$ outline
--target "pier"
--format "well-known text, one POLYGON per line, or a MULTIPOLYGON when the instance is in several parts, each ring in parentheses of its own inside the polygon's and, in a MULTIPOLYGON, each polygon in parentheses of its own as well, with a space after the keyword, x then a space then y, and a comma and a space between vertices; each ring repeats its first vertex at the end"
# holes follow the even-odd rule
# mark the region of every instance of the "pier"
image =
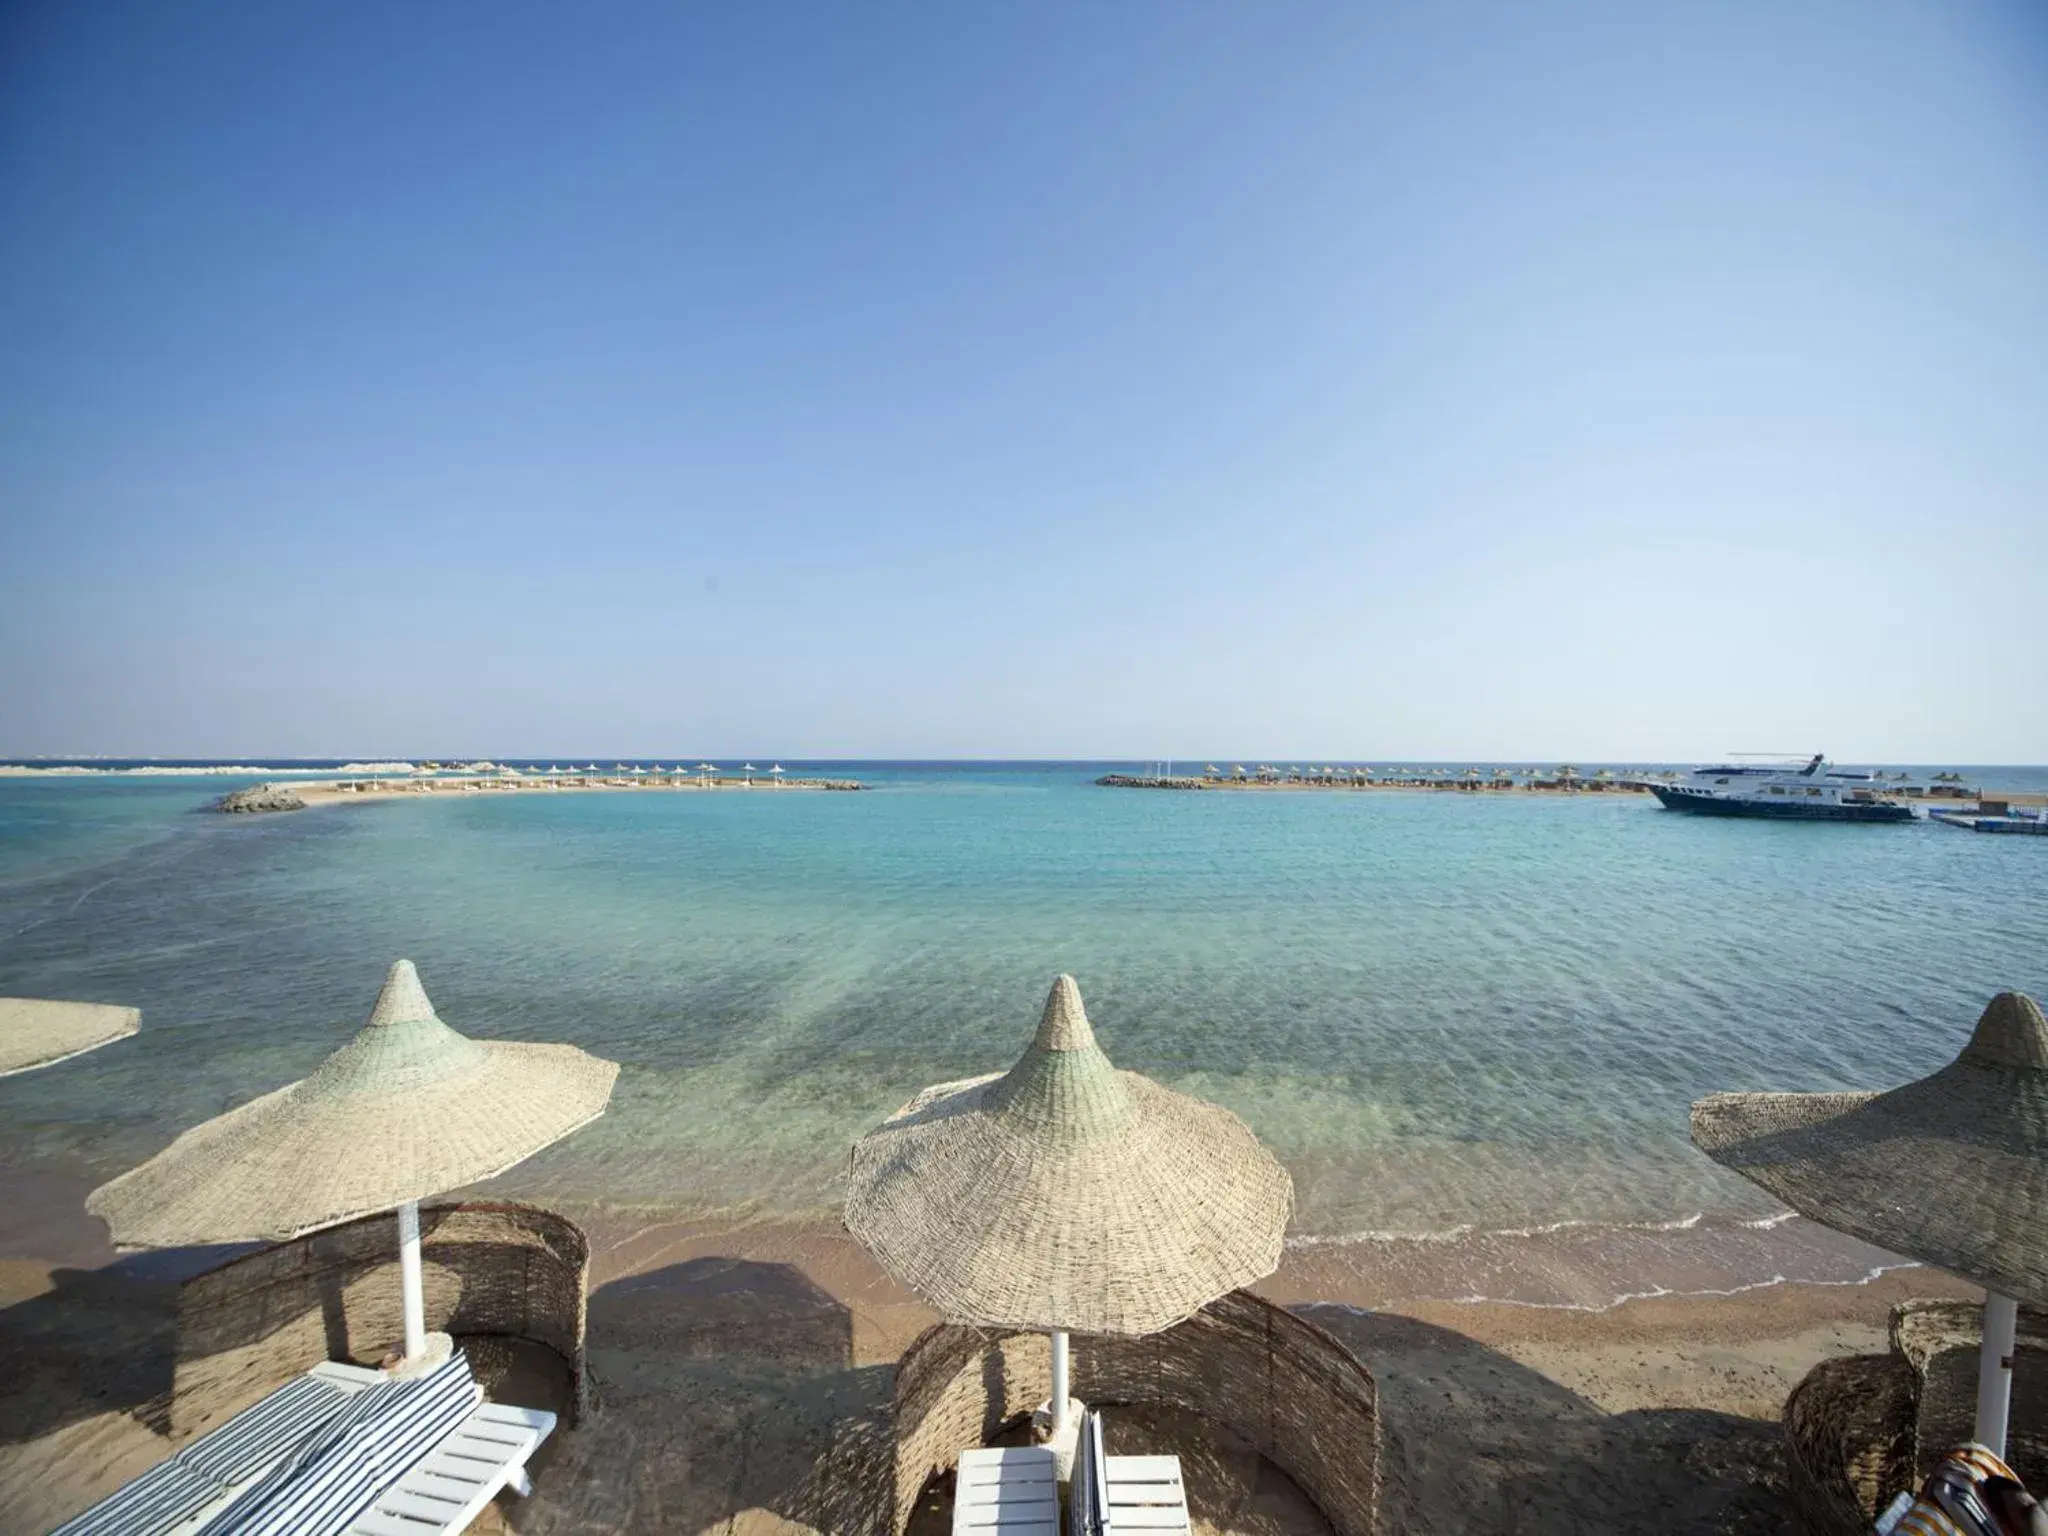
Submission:
POLYGON ((1236 765, 1228 771, 1212 766, 1200 774, 1109 773, 1093 781, 1104 787, 1195 791, 1218 790, 1328 790, 1332 791, 1417 790, 1474 793, 1518 792, 1551 794, 1646 793, 1648 781, 1603 770, 1587 775, 1568 765, 1554 769, 1379 770, 1335 767, 1281 768, 1265 765, 1253 770, 1236 765))
POLYGON ((2048 811, 2037 809, 2032 812, 2016 811, 2007 803, 1988 801, 1980 804, 1976 813, 1953 810, 1936 810, 1928 812, 1929 820, 1982 833, 2030 836, 2048 836, 2048 811))

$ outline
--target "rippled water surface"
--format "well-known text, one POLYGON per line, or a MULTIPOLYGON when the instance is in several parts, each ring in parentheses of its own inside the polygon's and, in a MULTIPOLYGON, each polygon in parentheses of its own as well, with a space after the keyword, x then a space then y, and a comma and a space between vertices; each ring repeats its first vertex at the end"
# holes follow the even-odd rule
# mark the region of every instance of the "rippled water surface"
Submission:
POLYGON ((1663 812, 1648 797, 1367 793, 1173 794, 1097 789, 1091 766, 860 767, 876 792, 445 795, 255 819, 196 814, 226 784, 190 779, 0 779, 0 992, 133 1003, 145 1011, 140 1037, 47 1071, 0 1081, 0 1149, 9 1165, 111 1175, 190 1124, 306 1072, 365 1018, 388 962, 412 957, 445 1019, 477 1036, 568 1040, 625 1063, 611 1115, 507 1177, 507 1188, 590 1204, 810 1216, 835 1204, 848 1142, 928 1082, 1006 1066, 1026 1041, 1050 977, 1073 971, 1112 1058, 1240 1111, 1296 1173, 1302 1237, 1768 1215, 1769 1204, 1689 1149, 1685 1106, 1714 1088, 1885 1086, 1943 1063, 1996 989, 2048 992, 2048 841, 1984 837, 1924 823, 1867 827, 1710 821, 1663 812))

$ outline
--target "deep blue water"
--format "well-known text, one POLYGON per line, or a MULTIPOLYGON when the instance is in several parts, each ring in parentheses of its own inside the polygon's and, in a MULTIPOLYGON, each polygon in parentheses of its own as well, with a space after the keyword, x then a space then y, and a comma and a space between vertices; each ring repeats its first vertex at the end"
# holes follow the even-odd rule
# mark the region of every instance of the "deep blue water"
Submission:
MULTIPOLYGON (((0 1157, 7 1166, 112 1175, 196 1121, 306 1072, 365 1018, 388 962, 410 956, 447 1021, 479 1037, 568 1040, 625 1063, 611 1115, 506 1177, 504 1188, 589 1205, 814 1215, 835 1203, 848 1142, 928 1082, 1002 1068, 1025 1043, 1052 974, 1073 971, 1112 1058, 1240 1111, 1295 1170, 1303 1234, 1763 1214, 1769 1205, 1689 1149, 1685 1106, 1715 1088, 1888 1086, 1950 1058, 1996 989, 2048 992, 2048 841, 1983 837, 1925 823, 1891 827, 1743 823, 1666 814, 1647 797, 1368 793, 1162 794, 1095 788, 1098 764, 826 765, 877 784, 872 794, 682 793, 438 796, 261 818, 211 818, 196 807, 247 776, 0 778, 0 993, 131 1003, 145 1010, 142 1035, 53 1069, 0 1081, 0 1157)), ((2002 787, 2048 787, 2042 769, 1975 772, 2002 787)))

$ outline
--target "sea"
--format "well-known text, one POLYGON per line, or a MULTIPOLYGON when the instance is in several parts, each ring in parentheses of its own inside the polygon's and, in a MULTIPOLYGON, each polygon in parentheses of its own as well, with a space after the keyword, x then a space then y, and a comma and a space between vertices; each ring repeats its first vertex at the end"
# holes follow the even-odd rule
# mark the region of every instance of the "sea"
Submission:
MULTIPOLYGON (((140 1035, 46 1070, 0 1080, 0 1170, 103 1180, 148 1157, 180 1130, 304 1074, 364 1023, 388 965, 411 958, 444 1020, 477 1038, 570 1042, 623 1064, 610 1113, 491 1186, 595 1218, 836 1224, 850 1143, 929 1083, 1003 1069, 1027 1044, 1052 977, 1072 972, 1112 1060, 1238 1112, 1293 1171, 1293 1244, 1398 1267, 1439 1249, 1465 1255, 1424 1282, 1449 1296, 1597 1307, 1631 1294, 1867 1279, 1887 1258, 1823 1239, 1690 1147, 1687 1105, 1716 1089, 1881 1089, 1951 1060, 1994 992, 2048 993, 2048 840, 1981 836, 1928 822, 1875 826, 1728 821, 1665 812, 1648 795, 1401 792, 1171 793, 1097 787, 1120 763, 783 762, 790 774, 859 778, 870 790, 435 795, 245 818, 205 812, 224 790, 329 764, 258 763, 0 777, 0 994, 127 1003, 144 1011, 140 1035)), ((1960 767, 1985 786, 2048 792, 2048 768, 1960 767)))

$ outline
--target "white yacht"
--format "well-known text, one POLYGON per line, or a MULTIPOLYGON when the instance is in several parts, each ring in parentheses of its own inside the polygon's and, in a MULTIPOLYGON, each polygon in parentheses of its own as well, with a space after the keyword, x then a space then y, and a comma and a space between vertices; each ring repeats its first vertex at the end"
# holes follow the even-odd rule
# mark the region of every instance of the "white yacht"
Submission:
POLYGON ((1874 776, 1833 770, 1819 753, 1799 768, 1788 763, 1729 765, 1699 768, 1675 783, 1651 782, 1647 785, 1667 809, 1708 815, 1865 822, 1898 822, 1914 820, 1914 809, 1879 788, 1874 776))

